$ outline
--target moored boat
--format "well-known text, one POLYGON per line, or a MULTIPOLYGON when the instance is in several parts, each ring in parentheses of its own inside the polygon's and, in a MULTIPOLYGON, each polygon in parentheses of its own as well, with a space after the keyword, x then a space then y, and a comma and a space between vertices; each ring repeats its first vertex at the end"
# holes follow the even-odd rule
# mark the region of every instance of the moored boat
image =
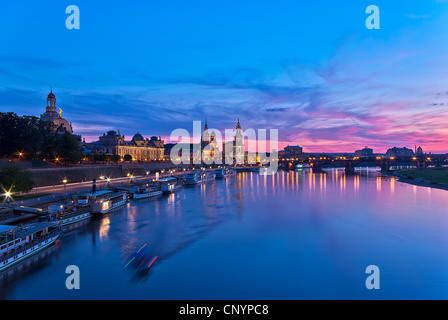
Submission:
POLYGON ((21 226, 0 225, 0 272, 26 259, 32 255, 46 248, 55 242, 61 234, 61 222, 46 222, 44 223, 37 223, 21 226))
POLYGON ((227 167, 223 168, 216 169, 216 179, 224 179, 229 177, 232 176, 236 175, 236 170, 232 168, 225 168, 227 167))
POLYGON ((103 191, 94 192, 86 194, 82 196, 78 197, 77 203, 80 205, 86 203, 90 205, 90 213, 100 213, 102 214, 107 213, 114 209, 126 204, 127 200, 127 193, 123 191, 107 190, 101 190, 103 191))
POLYGON ((215 180, 216 176, 216 175, 215 171, 194 171, 186 173, 185 178, 185 184, 188 185, 193 185, 206 182, 208 181, 215 180))
POLYGON ((139 199, 143 199, 152 197, 163 194, 162 193, 161 186, 156 184, 152 185, 149 185, 139 186, 132 194, 133 199, 137 200, 139 199))
POLYGON ((158 185, 159 183, 162 192, 166 194, 169 193, 171 193, 183 187, 183 181, 174 177, 167 177, 169 178, 165 178, 158 180, 158 185))
POLYGON ((53 222, 61 222, 61 226, 65 226, 91 217, 90 206, 89 204, 77 205, 54 204, 48 207, 48 211, 41 213, 39 217, 40 221, 53 222))

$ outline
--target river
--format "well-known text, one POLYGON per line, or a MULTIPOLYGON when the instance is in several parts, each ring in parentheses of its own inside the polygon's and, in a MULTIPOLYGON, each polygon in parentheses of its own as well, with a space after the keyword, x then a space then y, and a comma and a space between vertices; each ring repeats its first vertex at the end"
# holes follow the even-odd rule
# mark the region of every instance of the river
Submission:
POLYGON ((347 177, 342 170, 333 169, 324 174, 314 174, 307 170, 280 172, 274 176, 265 176, 254 173, 241 173, 226 180, 218 180, 194 187, 186 187, 173 194, 154 199, 133 201, 109 214, 73 226, 64 231, 59 243, 0 276, 0 299, 448 299, 448 191, 404 184, 391 177, 380 177, 376 171, 366 170, 347 177), (380 289, 368 290, 365 285, 368 265, 379 266, 380 289), (80 289, 66 289, 66 268, 71 265, 79 267, 80 289), (138 250, 152 264, 143 272, 137 268, 133 260, 138 250))

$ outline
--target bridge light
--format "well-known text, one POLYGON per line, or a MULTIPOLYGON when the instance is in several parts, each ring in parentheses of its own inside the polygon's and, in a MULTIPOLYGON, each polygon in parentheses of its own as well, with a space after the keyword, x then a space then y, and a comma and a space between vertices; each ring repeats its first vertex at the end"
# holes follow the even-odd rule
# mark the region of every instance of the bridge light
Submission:
POLYGON ((395 160, 395 157, 390 157, 390 160, 395 160))
POLYGON ((413 157, 412 160, 417 160, 417 158, 415 157, 413 157))
POLYGON ((431 161, 431 158, 429 157, 426 159, 429 161, 431 161))

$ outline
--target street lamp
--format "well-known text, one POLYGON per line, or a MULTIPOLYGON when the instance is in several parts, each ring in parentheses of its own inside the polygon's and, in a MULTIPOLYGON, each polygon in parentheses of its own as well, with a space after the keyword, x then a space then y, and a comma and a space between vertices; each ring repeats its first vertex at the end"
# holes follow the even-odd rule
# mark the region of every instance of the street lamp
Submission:
POLYGON ((63 181, 62 181, 64 185, 64 191, 66 189, 66 185, 68 181, 66 180, 68 179, 63 179, 63 181))
POLYGON ((11 192, 7 191, 8 192, 4 192, 6 193, 4 194, 6 198, 6 201, 8 208, 10 205, 11 192))

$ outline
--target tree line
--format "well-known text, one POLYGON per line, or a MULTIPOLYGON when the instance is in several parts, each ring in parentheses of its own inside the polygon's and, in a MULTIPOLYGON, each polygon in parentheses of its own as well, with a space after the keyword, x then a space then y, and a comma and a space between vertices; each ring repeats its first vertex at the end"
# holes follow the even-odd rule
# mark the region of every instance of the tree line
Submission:
POLYGON ((52 122, 46 122, 35 116, 19 116, 15 113, 11 112, 0 112, 0 157, 19 157, 23 159, 53 161, 67 163, 75 163, 79 162, 81 158, 80 145, 80 138, 67 132, 63 133, 56 132, 52 122))

